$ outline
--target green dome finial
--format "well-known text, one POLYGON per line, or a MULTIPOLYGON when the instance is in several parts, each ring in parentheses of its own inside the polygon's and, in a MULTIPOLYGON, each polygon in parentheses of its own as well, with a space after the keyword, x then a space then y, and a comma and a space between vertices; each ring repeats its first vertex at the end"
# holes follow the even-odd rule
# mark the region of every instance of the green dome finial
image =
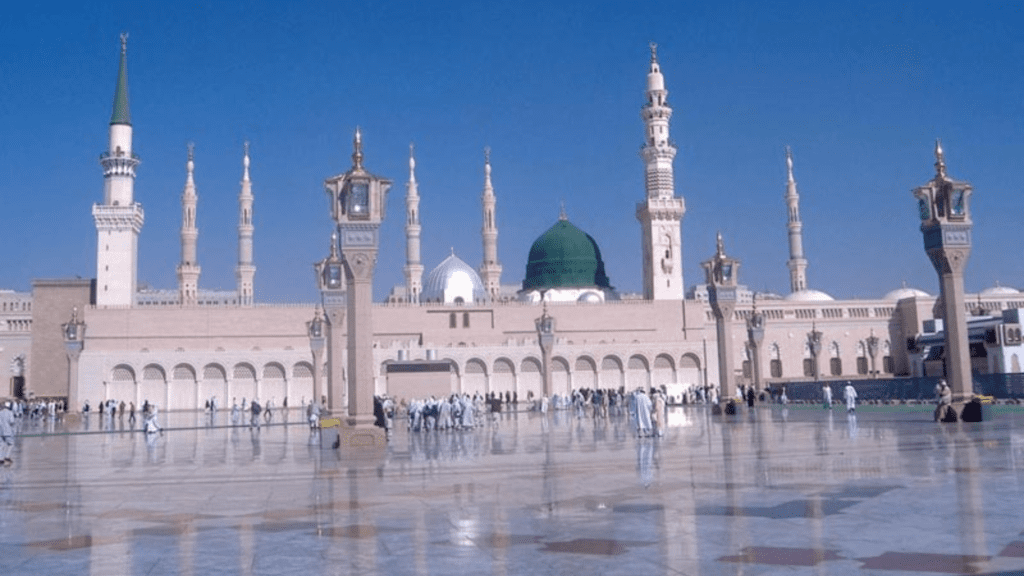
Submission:
POLYGON ((127 75, 127 66, 126 49, 128 34, 123 32, 120 36, 121 42, 121 50, 119 70, 114 98, 112 115, 110 124, 118 124, 131 125, 128 96, 127 75))

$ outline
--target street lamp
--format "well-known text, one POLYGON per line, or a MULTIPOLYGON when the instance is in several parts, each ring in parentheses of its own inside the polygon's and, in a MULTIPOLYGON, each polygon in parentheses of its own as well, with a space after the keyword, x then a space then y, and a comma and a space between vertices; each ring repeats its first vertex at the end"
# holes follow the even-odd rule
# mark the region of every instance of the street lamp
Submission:
POLYGON ((68 361, 68 394, 67 411, 79 411, 78 388, 78 361, 83 348, 86 329, 85 323, 78 318, 77 305, 73 310, 69 321, 61 325, 64 345, 68 361))
POLYGON ((315 310, 314 318, 306 323, 307 327, 307 332, 310 342, 310 346, 313 359, 313 402, 320 404, 322 395, 322 368, 323 362, 322 358, 326 340, 325 331, 325 322, 321 315, 321 310, 319 304, 315 310))
POLYGON ((706 273, 706 280, 708 288, 709 302, 716 318, 719 378, 720 382, 720 405, 715 411, 716 413, 733 400, 735 391, 732 335, 730 329, 737 300, 737 275, 740 262, 725 255, 721 232, 716 237, 716 254, 710 259, 702 263, 706 273))
POLYGON ((551 393, 551 358, 555 334, 555 319, 548 314, 547 303, 544 301, 542 316, 535 320, 535 325, 538 336, 538 340, 542 353, 543 368, 542 397, 550 397, 551 393))
POLYGON ((944 319, 945 352, 945 376, 952 390, 954 404, 962 402, 973 392, 965 306, 963 273, 972 246, 970 202, 972 187, 968 183, 951 179, 947 174, 940 140, 935 140, 936 175, 927 183, 912 191, 917 200, 925 250, 940 279, 940 294, 936 309, 944 319))

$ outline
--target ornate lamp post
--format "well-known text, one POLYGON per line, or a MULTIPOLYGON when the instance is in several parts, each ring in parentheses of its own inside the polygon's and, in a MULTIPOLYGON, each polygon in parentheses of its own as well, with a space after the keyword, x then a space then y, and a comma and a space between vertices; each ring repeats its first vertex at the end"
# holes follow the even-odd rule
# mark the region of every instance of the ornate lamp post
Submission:
POLYGON ((84 345, 86 326, 84 322, 78 319, 77 306, 73 308, 71 319, 67 322, 61 325, 66 354, 68 359, 68 398, 67 411, 76 412, 80 409, 78 394, 78 361, 84 345))
MULTIPOLYGON (((338 249, 338 237, 335 231, 331 236, 330 253, 328 257, 315 264, 316 275, 325 313, 324 325, 320 327, 326 338, 327 358, 327 385, 325 390, 323 384, 323 375, 317 380, 317 374, 321 372, 322 361, 314 366, 314 400, 319 404, 326 395, 326 406, 329 411, 341 412, 346 406, 344 371, 345 343, 342 329, 334 329, 344 325, 347 307, 344 267, 338 249)), ((320 342, 322 352, 324 341, 322 335, 320 342)), ((311 321, 307 326, 307 330, 312 330, 311 321)), ((315 344, 311 334, 311 349, 315 344)), ((316 350, 312 350, 316 361, 316 350)))
POLYGON ((961 403, 973 392, 964 295, 963 273, 972 245, 971 235, 972 225, 969 202, 972 191, 970 184, 947 177, 943 151, 940 142, 935 140, 936 174, 929 182, 912 191, 917 199, 925 250, 940 278, 940 293, 937 309, 944 321, 945 349, 945 375, 953 395, 953 402, 961 403))
POLYGON ((317 306, 314 317, 311 321, 307 322, 307 332, 310 342, 310 346, 313 359, 313 400, 320 403, 323 393, 322 378, 323 353, 326 337, 326 329, 325 322, 321 316, 321 311, 319 306, 317 306))
POLYGON ((816 383, 819 380, 820 374, 820 357, 822 349, 822 332, 818 331, 812 322, 812 331, 808 332, 808 344, 812 357, 812 362, 813 376, 816 383))
POLYGON ((761 345, 763 341, 765 333, 765 316, 756 309, 756 296, 755 294, 753 313, 747 321, 747 328, 748 342, 751 352, 752 373, 755 390, 760 391, 763 387, 761 372, 761 345))
POLYGON ((551 358, 555 334, 555 319, 548 314, 546 301, 543 307, 542 316, 534 320, 538 336, 538 340, 542 353, 543 369, 542 396, 546 397, 550 397, 551 393, 551 358))
POLYGON ((878 372, 876 368, 876 361, 879 348, 879 338, 875 336, 872 328, 870 334, 866 341, 866 343, 870 360, 870 373, 874 378, 878 372))
POLYGON ((725 255, 721 232, 717 236, 717 246, 716 255, 701 264, 705 269, 710 303, 716 318, 719 376, 720 386, 720 403, 725 404, 735 397, 735 383, 732 335, 730 330, 737 299, 737 277, 739 261, 725 255))
MULTIPOLYGON (((392 181, 372 175, 363 166, 361 134, 357 127, 355 134, 351 168, 343 174, 325 180, 325 190, 331 201, 332 216, 337 224, 345 276, 347 297, 347 351, 348 355, 347 410, 348 438, 351 445, 381 445, 386 441, 383 429, 375 428, 373 408, 374 380, 372 300, 373 275, 379 244, 379 229, 385 214, 387 195, 392 181)), ((331 381, 332 394, 339 395, 340 381, 331 381)), ((331 367, 332 377, 336 369, 331 367)))

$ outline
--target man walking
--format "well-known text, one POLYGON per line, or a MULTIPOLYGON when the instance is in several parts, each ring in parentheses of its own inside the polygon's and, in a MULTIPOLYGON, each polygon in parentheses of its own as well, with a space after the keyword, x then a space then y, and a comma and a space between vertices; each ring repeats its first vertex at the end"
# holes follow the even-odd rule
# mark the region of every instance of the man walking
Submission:
POLYGON ((12 465, 13 461, 10 457, 14 446, 15 424, 14 414, 12 410, 12 401, 4 399, 0 410, 0 465, 7 467, 12 465))
POLYGON ((844 397, 848 413, 854 413, 856 404, 857 393, 855 389, 852 385, 852 383, 848 382, 844 390, 844 397))

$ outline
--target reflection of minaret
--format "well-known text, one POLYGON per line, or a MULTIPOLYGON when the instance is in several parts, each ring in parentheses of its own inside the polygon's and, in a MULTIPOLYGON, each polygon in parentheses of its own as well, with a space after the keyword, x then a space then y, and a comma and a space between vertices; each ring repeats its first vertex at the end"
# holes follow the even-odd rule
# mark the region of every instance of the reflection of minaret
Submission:
POLYGON ((104 200, 102 204, 95 204, 92 211, 97 231, 97 274, 96 305, 130 306, 134 304, 137 285, 137 258, 138 236, 144 221, 142 206, 133 199, 135 168, 141 162, 132 150, 132 129, 128 98, 126 50, 127 34, 121 34, 120 62, 109 132, 108 151, 101 155, 104 178, 104 200))
POLYGON ((181 242, 181 261, 177 269, 177 273, 179 284, 179 300, 182 305, 191 306, 197 304, 198 279, 200 275, 200 267, 197 262, 197 252, 196 247, 198 232, 196 225, 197 205, 197 195, 194 180, 194 147, 190 142, 188 146, 187 175, 181 201, 182 207, 181 242))
POLYGON ((788 231, 790 257, 787 264, 790 270, 791 292, 795 292, 807 289, 806 276, 807 261, 804 256, 802 244, 802 224, 799 213, 799 198, 793 172, 793 164, 791 150, 787 146, 786 153, 787 170, 788 174, 786 200, 788 211, 788 221, 787 225, 788 231))
POLYGON ((681 257, 681 220, 685 212, 684 199, 674 196, 673 160, 677 150, 669 136, 669 121, 673 112, 667 101, 667 92, 657 58, 656 45, 652 43, 650 68, 647 78, 647 101, 640 113, 645 125, 645 143, 640 152, 645 164, 645 178, 646 200, 637 204, 636 215, 642 226, 644 298, 657 300, 681 300, 684 296, 681 257))
POLYGON ((256 268, 253 263, 253 234, 254 228, 252 219, 253 205, 253 198, 249 173, 250 160, 249 155, 249 143, 245 142, 244 148, 243 166, 244 170, 239 197, 239 224, 238 228, 239 260, 236 272, 239 306, 250 307, 254 304, 254 285, 253 280, 256 268))
POLYGON ((420 243, 421 227, 419 217, 419 199, 418 188, 415 176, 415 161, 413 153, 413 145, 410 143, 410 151, 409 166, 410 174, 407 189, 406 201, 407 217, 405 228, 407 245, 406 246, 407 263, 403 270, 406 278, 407 294, 408 302, 418 304, 420 300, 420 295, 422 288, 422 277, 424 268, 420 258, 420 243))
POLYGON ((483 244, 483 262, 480 269, 482 281, 489 298, 496 301, 500 295, 500 285, 502 268, 497 256, 497 241, 498 231, 495 219, 495 208, 496 200, 491 182, 491 166, 489 160, 489 147, 485 151, 485 182, 482 196, 483 218, 482 234, 483 244))

